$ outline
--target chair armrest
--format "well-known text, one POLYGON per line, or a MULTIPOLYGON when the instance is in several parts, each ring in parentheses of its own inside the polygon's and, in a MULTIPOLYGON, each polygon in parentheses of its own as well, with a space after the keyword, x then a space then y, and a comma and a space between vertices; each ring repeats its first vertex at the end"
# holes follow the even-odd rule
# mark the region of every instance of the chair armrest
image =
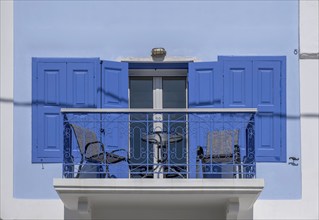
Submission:
POLYGON ((117 159, 119 163, 119 161, 123 161, 123 160, 129 163, 130 163, 129 158, 129 154, 126 149, 122 148, 120 149, 113 150, 109 153, 108 154, 107 152, 108 156, 113 156, 114 158, 114 155, 117 159), (118 151, 122 151, 126 152, 126 159, 125 157, 120 155, 114 154, 116 152, 120 152, 118 151))
POLYGON ((203 159, 204 157, 204 152, 203 147, 199 146, 197 148, 197 156, 199 159, 203 159))
POLYGON ((104 153, 105 151, 104 144, 100 141, 93 141, 95 142, 91 142, 85 145, 85 149, 84 154, 86 155, 87 150, 90 146, 90 145, 98 143, 100 143, 102 148, 102 152, 104 153))
POLYGON ((123 151, 127 152, 127 150, 123 148, 119 149, 117 149, 110 152, 111 153, 118 152, 119 151, 123 151))

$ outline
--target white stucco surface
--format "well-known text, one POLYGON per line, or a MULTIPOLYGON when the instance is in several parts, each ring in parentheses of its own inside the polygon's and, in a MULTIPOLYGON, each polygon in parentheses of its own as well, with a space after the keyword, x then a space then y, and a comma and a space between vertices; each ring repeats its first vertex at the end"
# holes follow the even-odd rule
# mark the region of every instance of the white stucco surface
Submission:
MULTIPOLYGON (((318 156, 319 140, 318 136, 319 130, 319 60, 300 60, 300 86, 301 140, 301 152, 302 174, 302 199, 298 200, 259 200, 255 203, 254 216, 255 219, 319 219, 318 206, 318 175, 319 171, 318 156)), ((319 1, 300 1, 300 51, 304 53, 318 53, 319 49, 318 43, 319 35, 319 1)))
POLYGON ((54 179, 54 186, 65 206, 71 212, 76 213, 80 218, 84 214, 90 219, 161 219, 206 219, 215 220, 236 218, 243 219, 252 219, 252 206, 258 197, 264 186, 264 181, 261 179, 54 179))
POLYGON ((318 13, 319 5, 319 1, 315 0, 316 1, 300 1, 300 21, 299 19, 300 24, 299 29, 300 27, 300 53, 318 53, 319 51, 319 20, 318 13))
POLYGON ((314 220, 319 218, 318 213, 318 151, 319 141, 318 143, 319 123, 319 116, 318 105, 319 95, 318 86, 319 60, 300 60, 300 69, 301 77, 300 76, 301 91, 301 156, 300 160, 302 161, 302 199, 298 200, 257 200, 254 207, 254 219, 312 219, 314 220))
POLYGON ((63 219, 63 203, 59 200, 39 200, 17 199, 13 199, 13 100, 13 36, 13 1, 0 1, 1 7, 0 19, 1 23, 1 42, 0 46, 1 50, 0 59, 1 59, 0 68, 0 95, 1 99, 0 106, 0 129, 1 133, 0 138, 0 219, 63 219))

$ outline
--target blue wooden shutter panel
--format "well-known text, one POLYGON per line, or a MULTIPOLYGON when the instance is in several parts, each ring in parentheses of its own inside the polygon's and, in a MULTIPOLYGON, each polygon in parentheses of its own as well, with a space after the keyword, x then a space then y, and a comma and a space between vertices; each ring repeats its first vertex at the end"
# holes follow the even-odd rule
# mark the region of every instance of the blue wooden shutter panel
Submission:
POLYGON ((281 115, 285 112, 282 103, 285 102, 283 92, 284 88, 282 87, 281 82, 285 74, 282 70, 283 61, 279 58, 267 58, 263 59, 259 57, 242 58, 238 57, 222 57, 221 61, 224 65, 224 87, 225 103, 224 107, 228 108, 237 107, 237 108, 248 107, 258 108, 258 113, 255 118, 255 150, 257 162, 284 162, 286 159, 286 147, 283 140, 286 138, 285 121, 281 115))
POLYGON ((253 61, 254 83, 254 96, 253 98, 254 106, 258 108, 258 113, 255 120, 256 138, 256 155, 257 161, 270 162, 281 161, 285 161, 285 149, 280 139, 285 138, 285 130, 282 126, 281 120, 281 103, 282 95, 280 90, 281 88, 280 82, 281 82, 281 61, 253 61))
POLYGON ((49 59, 35 59, 33 61, 33 88, 32 123, 32 163, 42 162, 53 163, 62 162, 63 142, 63 120, 59 110, 63 107, 97 107, 97 91, 96 76, 99 63, 99 59, 83 59, 79 60, 75 59, 49 59))
MULTIPOLYGON (((224 78, 223 85, 224 83, 224 108, 253 108, 253 98, 252 61, 248 60, 231 60, 223 63, 224 68, 223 72, 224 78)), ((244 120, 248 120, 250 116, 246 115, 247 117, 236 116, 232 119, 231 114, 224 114, 224 120, 233 120, 236 118, 243 123, 237 125, 239 130, 239 137, 240 155, 246 155, 247 149, 246 142, 245 144, 246 136, 244 120)), ((236 126, 235 124, 231 126, 236 126)))
POLYGON ((219 64, 216 62, 198 62, 194 63, 189 63, 189 72, 188 77, 189 87, 188 106, 191 108, 198 108, 203 107, 207 108, 210 107, 214 107, 218 108, 223 106, 222 100, 223 98, 223 85, 222 81, 223 81, 222 71, 219 64))
MULTIPOLYGON (((189 87, 188 88, 188 108, 219 108, 223 106, 223 84, 222 71, 219 62, 197 62, 195 63, 189 63, 188 82, 189 87)), ((189 114, 189 131, 195 131, 193 132, 189 132, 189 178, 196 178, 196 151, 198 145, 206 146, 207 130, 203 129, 200 123, 198 123, 198 119, 208 117, 210 116, 206 114, 189 114)))
MULTIPOLYGON (((97 95, 98 81, 96 76, 99 72, 97 67, 100 66, 98 60, 94 62, 89 62, 85 61, 79 62, 71 62, 73 61, 67 63, 67 103, 66 107, 77 108, 97 108, 97 101, 100 99, 97 95)), ((72 154, 75 157, 80 157, 79 149, 75 148, 72 148, 73 151, 72 154)), ((80 118, 85 117, 95 118, 98 119, 95 114, 81 114, 80 118)), ((76 138, 72 138, 72 146, 77 146, 77 142, 76 138)), ((99 132, 100 128, 96 126, 97 127, 91 128, 99 132)))
POLYGON ((252 61, 228 61, 224 63, 224 108, 250 108, 253 106, 252 97, 253 93, 252 86, 253 88, 252 75, 252 61))
MULTIPOLYGON (((102 62, 101 83, 101 87, 99 90, 102 102, 101 107, 104 108, 128 108, 128 63, 120 62, 104 61, 102 62)), ((128 132, 129 126, 128 122, 129 118, 128 114, 117 114, 113 113, 108 115, 104 114, 101 115, 102 119, 102 127, 105 131, 102 135, 102 140, 105 145, 106 151, 111 152, 109 151, 120 149, 124 149, 127 151, 120 151, 116 153, 126 157, 128 149, 128 142, 129 134, 128 132)), ((109 171, 111 176, 118 178, 128 178, 129 170, 127 164, 123 162, 123 163, 113 165, 109 165, 109 171)))
POLYGON ((76 108, 86 107, 87 108, 97 108, 97 99, 98 99, 96 90, 97 86, 97 82, 96 75, 97 74, 95 70, 97 63, 91 62, 67 62, 67 80, 68 84, 67 99, 67 105, 76 108))
POLYGON ((128 108, 128 63, 121 62, 103 61, 102 66, 102 73, 101 80, 102 78, 102 83, 100 91, 102 99, 102 108, 128 108))
MULTIPOLYGON (((285 144, 286 132, 284 115, 285 113, 285 88, 283 80, 285 80, 285 68, 282 68, 285 64, 282 58, 270 57, 251 57, 247 58, 235 57, 222 57, 218 63, 214 62, 206 63, 189 63, 189 108, 207 107, 242 108, 258 108, 259 113, 256 117, 255 124, 255 137, 256 162, 282 162, 286 161, 286 148, 285 144), (223 73, 224 77, 222 79, 222 74, 213 76, 212 72, 217 70, 219 66, 223 66, 223 73), (215 102, 220 96, 222 105, 215 102), (217 91, 223 91, 221 94, 217 91)), ((203 143, 196 143, 195 137, 190 136, 190 148, 197 144, 205 144, 203 143)), ((196 126, 196 123, 191 123, 192 117, 190 117, 190 128, 196 126)), ((192 154, 194 149, 190 149, 190 159, 192 154)))
POLYGON ((60 109, 66 102, 66 62, 60 62, 47 63, 43 62, 35 62, 36 68, 36 72, 32 73, 36 75, 36 80, 34 81, 33 88, 36 87, 36 94, 33 95, 33 147, 32 162, 62 162, 61 147, 63 142, 62 137, 62 120, 60 116, 60 109))

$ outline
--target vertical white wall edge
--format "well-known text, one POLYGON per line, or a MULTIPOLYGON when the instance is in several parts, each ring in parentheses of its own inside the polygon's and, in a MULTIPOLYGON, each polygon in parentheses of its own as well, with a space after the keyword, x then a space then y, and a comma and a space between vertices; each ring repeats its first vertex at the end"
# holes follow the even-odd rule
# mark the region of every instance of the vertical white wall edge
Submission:
MULTIPOLYGON (((300 160, 302 176, 302 198, 299 200, 257 200, 254 207, 254 219, 319 219, 318 208, 318 161, 318 153, 319 139, 318 141, 319 125, 319 92, 318 87, 319 77, 319 59, 305 59, 299 60, 300 92, 301 134, 301 156, 300 160)), ((319 1, 299 1, 299 9, 300 53, 317 54, 318 50, 319 28, 318 24, 319 8, 319 1)))
POLYGON ((0 144, 0 219, 63 219, 64 214, 63 209, 63 203, 59 200, 39 200, 17 199, 13 198, 13 105, 13 89, 14 83, 13 79, 14 73, 14 23, 14 1, 0 1, 0 34, 1 32, 0 39, 1 40, 0 47, 1 52, 0 55, 0 107, 0 144))

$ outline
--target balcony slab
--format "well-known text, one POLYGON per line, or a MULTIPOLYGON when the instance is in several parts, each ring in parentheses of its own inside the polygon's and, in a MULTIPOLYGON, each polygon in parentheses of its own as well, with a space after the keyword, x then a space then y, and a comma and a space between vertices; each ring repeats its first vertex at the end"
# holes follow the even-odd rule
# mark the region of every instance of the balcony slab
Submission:
POLYGON ((68 212, 79 214, 78 218, 82 217, 94 219, 195 219, 229 219, 252 218, 253 205, 264 187, 264 181, 261 179, 54 179, 54 187, 64 204, 68 212))

